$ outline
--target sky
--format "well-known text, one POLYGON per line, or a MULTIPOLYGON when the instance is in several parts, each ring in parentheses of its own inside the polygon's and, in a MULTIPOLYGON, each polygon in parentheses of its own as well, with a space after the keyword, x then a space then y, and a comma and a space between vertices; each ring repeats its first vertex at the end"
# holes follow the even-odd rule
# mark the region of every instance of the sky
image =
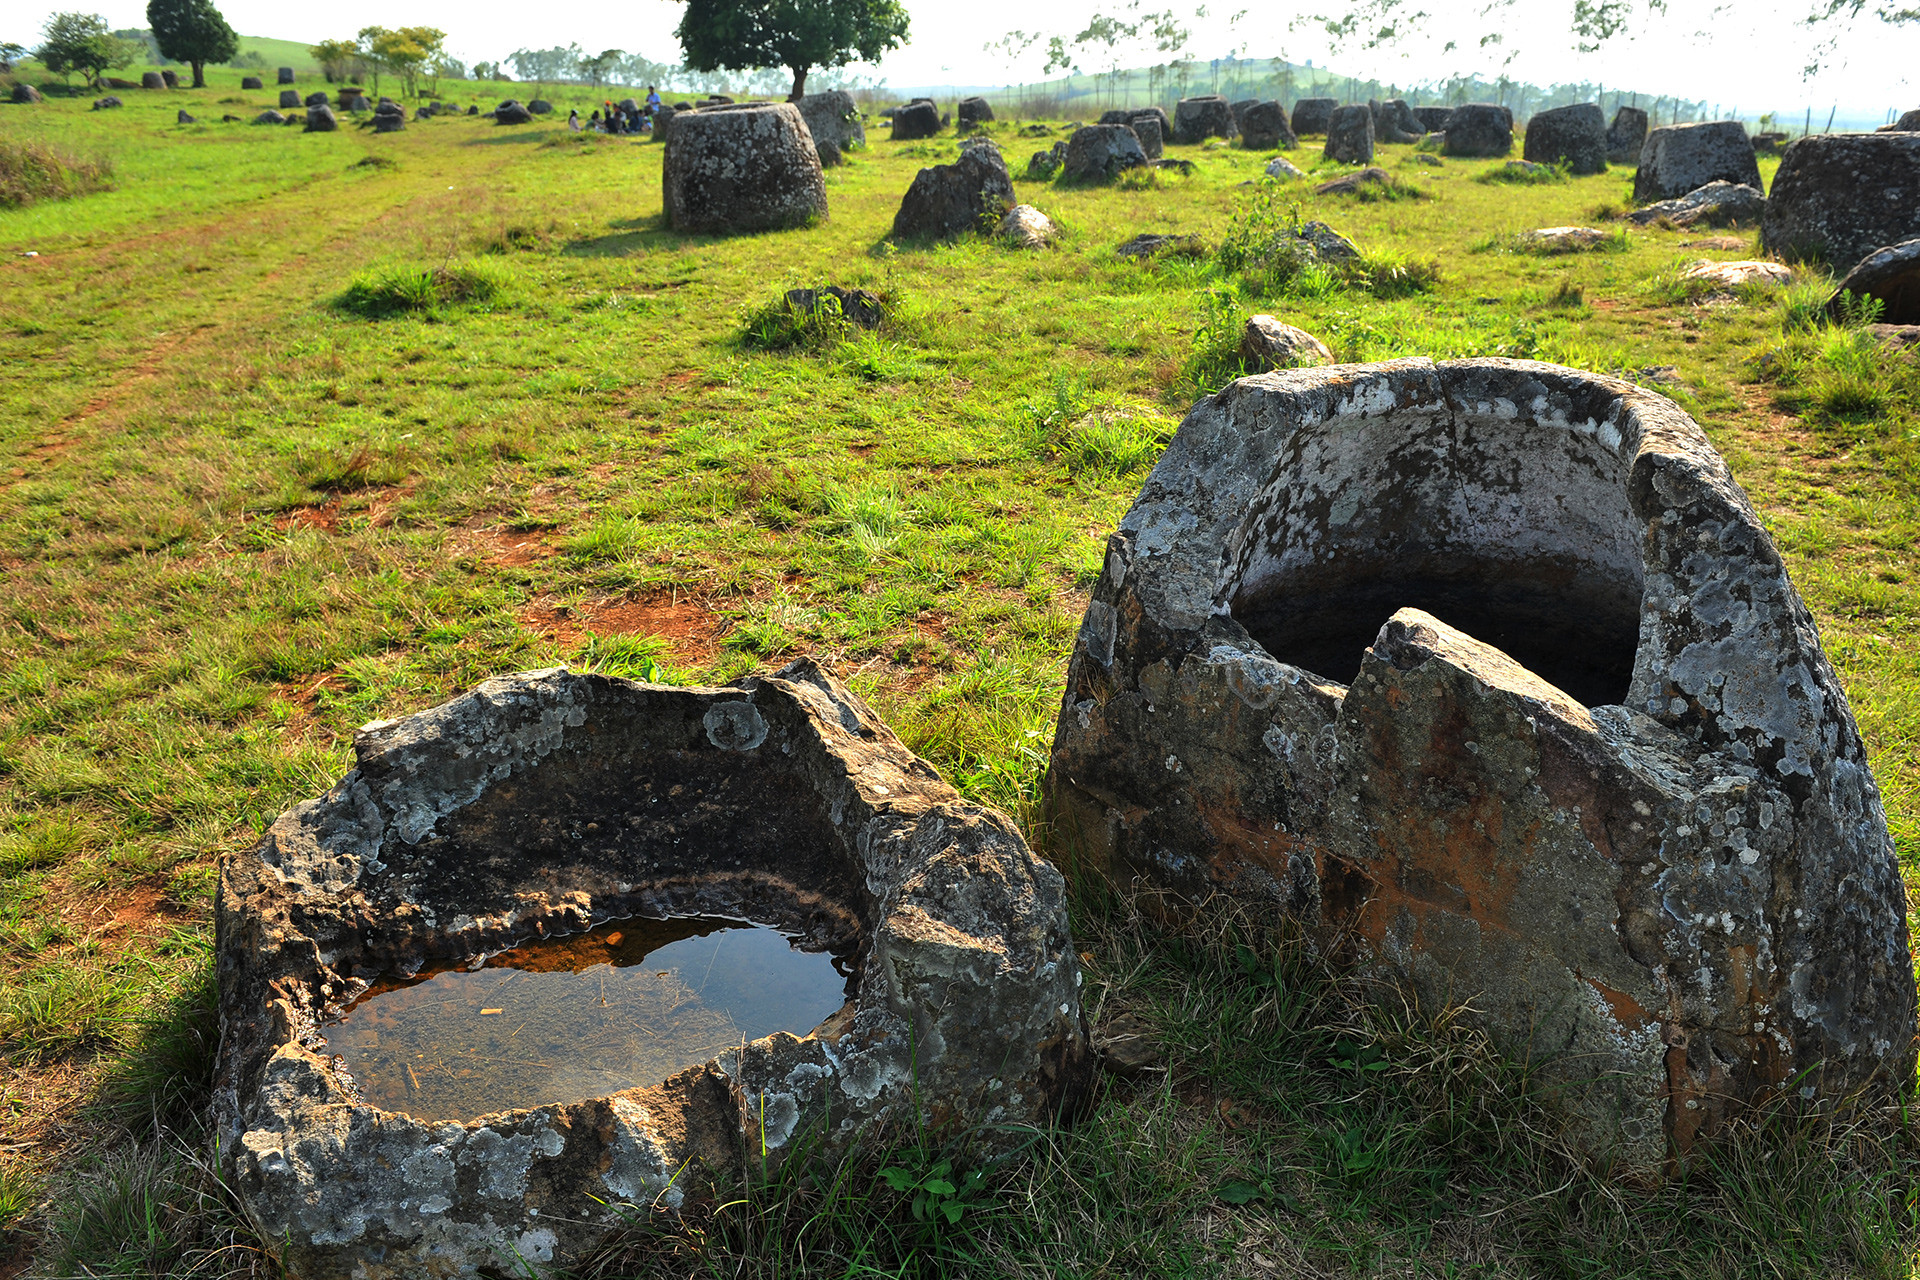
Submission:
MULTIPOLYGON (((1255 58, 1278 56, 1409 86, 1463 73, 1507 74, 1537 84, 1585 81, 1698 100, 1751 120, 1768 110, 1799 119, 1811 108, 1818 119, 1836 106, 1843 117, 1880 121, 1888 110, 1920 108, 1920 24, 1892 27, 1871 16, 1823 32, 1835 46, 1822 72, 1808 79, 1802 72, 1816 37, 1798 22, 1810 0, 1753 0, 1736 8, 1727 0, 1671 0, 1657 20, 1645 13, 1646 0, 1630 0, 1639 12, 1634 28, 1593 54, 1578 52, 1569 29, 1573 0, 1516 0, 1490 18, 1482 16, 1488 0, 1426 0, 1427 18, 1398 46, 1372 50, 1337 47, 1318 25, 1288 21, 1301 7, 1214 0, 1207 18, 1189 18, 1191 55, 1202 62, 1236 52, 1255 58), (1477 39, 1497 29, 1503 42, 1483 49, 1477 39)), ((518 48, 578 44, 592 50, 614 46, 665 63, 680 61, 673 32, 683 6, 670 0, 572 0, 531 20, 526 6, 456 0, 337 0, 324 6, 290 7, 278 0, 219 0, 227 19, 241 33, 308 42, 347 36, 365 25, 431 25, 448 31, 447 48, 465 61, 495 60, 518 48)), ((1012 64, 982 47, 1014 28, 1072 37, 1095 11, 1117 13, 1126 0, 1034 4, 1020 0, 904 0, 912 20, 911 43, 866 71, 897 87, 994 84, 1042 78, 1039 53, 1012 64)), ((62 4, 9 0, 0 16, 0 37, 32 45, 45 18, 62 4)), ((105 16, 113 27, 146 26, 143 0, 65 0, 105 16)), ((1129 66, 1163 60, 1145 51, 1125 59, 1129 66)), ((1100 58, 1082 59, 1083 71, 1104 69, 1100 58)))

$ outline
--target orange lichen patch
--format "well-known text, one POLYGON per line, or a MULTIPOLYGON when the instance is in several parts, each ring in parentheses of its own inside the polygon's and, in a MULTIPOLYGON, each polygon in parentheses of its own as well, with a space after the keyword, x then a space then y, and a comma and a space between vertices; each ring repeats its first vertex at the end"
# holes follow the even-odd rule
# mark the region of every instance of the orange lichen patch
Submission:
POLYGON ((726 624, 702 603, 685 596, 659 595, 638 599, 616 599, 583 606, 535 604, 520 612, 520 623, 567 647, 582 642, 589 633, 601 636, 626 635, 654 636, 664 641, 676 662, 694 666, 711 660, 717 653, 726 624))
POLYGON ((1637 1001, 1625 993, 1617 990, 1591 977, 1583 976, 1583 980, 1606 1001, 1616 1020, 1624 1026, 1634 1027, 1643 1026, 1652 1020, 1652 1015, 1637 1001))

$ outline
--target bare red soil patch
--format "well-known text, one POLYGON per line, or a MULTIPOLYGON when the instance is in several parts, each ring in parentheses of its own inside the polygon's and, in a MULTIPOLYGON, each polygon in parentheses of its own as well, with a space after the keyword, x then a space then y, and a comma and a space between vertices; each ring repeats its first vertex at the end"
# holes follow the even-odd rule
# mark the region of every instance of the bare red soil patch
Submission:
POLYGON ((705 663, 717 655, 726 624, 701 603, 684 596, 658 595, 640 599, 617 599, 586 606, 531 605, 520 615, 522 623, 564 645, 578 644, 589 633, 601 636, 624 635, 654 636, 664 641, 676 661, 690 665, 705 663))
POLYGON ((474 554, 492 565, 517 568, 531 566, 556 554, 558 550, 544 534, 500 529, 464 529, 455 531, 451 544, 456 554, 474 554))

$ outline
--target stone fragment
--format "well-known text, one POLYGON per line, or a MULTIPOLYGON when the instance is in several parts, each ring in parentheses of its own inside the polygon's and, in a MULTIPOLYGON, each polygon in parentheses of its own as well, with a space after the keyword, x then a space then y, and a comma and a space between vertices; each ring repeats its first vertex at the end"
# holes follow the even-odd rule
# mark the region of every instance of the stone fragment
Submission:
POLYGON ((553 110, 551 103, 543 99, 536 98, 528 101, 526 107, 529 113, 536 116, 540 115, 551 114, 553 110))
POLYGON ((1440 106, 1413 107, 1413 114, 1423 134, 1444 133, 1452 113, 1452 108, 1440 106))
POLYGON ((256 76, 243 76, 241 84, 242 91, 256 91, 265 88, 262 79, 256 76))
POLYGON ((1829 309, 1838 315, 1843 297, 1850 294, 1854 299, 1877 299, 1882 305, 1879 322, 1899 326, 1920 324, 1920 237, 1876 250, 1861 260, 1840 283, 1829 309))
POLYGON ((994 236, 1018 248, 1041 248, 1050 242, 1058 232, 1049 218, 1032 205, 1021 204, 1013 207, 995 228, 994 236))
POLYGON ((1375 137, 1373 115, 1364 104, 1338 107, 1333 113, 1326 129, 1326 140, 1323 153, 1325 159, 1348 164, 1371 164, 1374 158, 1375 137))
POLYGON ((1043 181, 1051 179, 1061 168, 1065 160, 1067 145, 1066 140, 1057 140, 1049 150, 1036 152, 1031 156, 1027 169, 1028 180, 1043 181))
POLYGON ((926 101, 917 101, 897 110, 891 121, 891 138, 896 141, 908 141, 934 137, 942 130, 940 115, 933 103, 926 101))
POLYGON ((1164 1070, 1166 1065, 1165 1051, 1150 1023, 1136 1014, 1123 1012, 1104 1020, 1093 1039, 1093 1046, 1102 1068, 1110 1073, 1129 1079, 1164 1070))
POLYGON ((1170 252, 1182 256, 1198 256, 1205 251, 1199 236, 1140 233, 1115 248, 1116 254, 1123 257, 1147 258, 1170 252))
POLYGON ((178 109, 176 123, 182 125, 194 124, 198 122, 195 117, 183 109, 178 109))
POLYGON ((1339 104, 1335 98, 1305 98, 1297 101, 1291 119, 1292 132, 1298 137, 1326 134, 1335 110, 1339 104))
POLYGON ((1508 155, 1512 149, 1513 120, 1511 111, 1507 107, 1485 103, 1472 103, 1455 108, 1449 118, 1445 133, 1444 152, 1448 155, 1478 157, 1496 157, 1508 155))
POLYGON ((1348 941, 1354 961, 1404 983, 1427 1009, 1465 1006, 1504 1052, 1533 1062, 1576 1147, 1655 1177, 1745 1110, 1791 1089, 1816 1106, 1901 1090, 1914 1074, 1915 995, 1902 879, 1864 747, 1815 626, 1765 529, 1705 435, 1672 401, 1624 382, 1534 362, 1407 360, 1251 376, 1196 404, 1112 538, 1071 659, 1044 795, 1055 837, 1085 862, 1197 897, 1222 891, 1296 917, 1317 938, 1348 941))
POLYGON ((260 113, 251 123, 258 125, 282 125, 287 123, 287 117, 277 110, 269 109, 260 113))
POLYGON ((1599 247, 1607 242, 1609 234, 1602 229, 1580 226, 1562 226, 1525 231, 1518 238, 1523 244, 1537 252, 1557 253, 1582 251, 1599 247))
POLYGON ((1633 191, 1635 201, 1656 201, 1679 197, 1717 180, 1763 189, 1757 163, 1745 126, 1737 121, 1716 121, 1658 127, 1649 133, 1638 162, 1633 191))
POLYGON ((772 1171, 799 1145, 831 1157, 860 1132, 894 1124, 976 1134, 992 1153, 1076 1104, 1092 1073, 1061 875, 1025 845, 1010 819, 964 801, 837 680, 805 661, 722 688, 671 688, 558 669, 501 677, 426 713, 367 726, 355 736, 356 766, 330 793, 287 811, 254 849, 223 863, 215 929, 222 1030, 213 1106, 219 1164, 233 1195, 281 1267, 297 1277, 475 1277, 512 1267, 568 1270, 636 1216, 699 1204, 746 1160, 772 1171), (376 979, 479 958, 524 941, 580 933, 596 922, 629 916, 718 915, 761 923, 850 958, 854 974, 847 1005, 809 1032, 753 1039, 668 1079, 590 1099, 431 1122, 372 1106, 327 1053, 320 1026, 376 979))
POLYGON ((1267 177, 1279 179, 1293 179, 1307 177, 1306 173, 1283 156, 1276 156, 1268 162, 1263 172, 1267 177))
POLYGON ((1298 139, 1290 127, 1286 112, 1277 101, 1254 102, 1238 115, 1238 126, 1243 148, 1253 150, 1270 150, 1298 146, 1298 139))
POLYGON ((42 103, 45 99, 37 88, 21 80, 13 85, 10 94, 10 100, 15 104, 25 105, 42 103))
POLYGON ((1134 131, 1127 125, 1089 125, 1076 130, 1068 140, 1060 175, 1064 181, 1088 184, 1110 181, 1126 169, 1147 166, 1148 160, 1134 131))
POLYGON ((1767 201, 1758 187, 1717 180, 1676 199, 1660 201, 1629 213, 1626 219, 1637 226, 1665 222, 1679 228, 1761 225, 1767 201))
POLYGON ((829 209, 822 167, 802 115, 791 103, 739 104, 736 108, 688 113, 676 121, 663 158, 663 203, 670 225, 682 232, 717 234, 789 228, 826 218, 829 209))
POLYGON ((1182 158, 1162 158, 1151 162, 1151 167, 1157 170, 1177 173, 1182 176, 1191 176, 1195 171, 1195 166, 1192 161, 1182 158))
POLYGON ((107 95, 93 102, 91 109, 96 111, 121 108, 125 105, 121 99, 113 95, 107 95))
POLYGON ((1016 202, 1009 173, 998 147, 984 139, 973 139, 963 146, 956 163, 923 168, 917 173, 896 214, 891 235, 902 239, 925 238, 949 239, 974 231, 990 231, 1016 202))
POLYGON ((832 90, 825 92, 805 95, 794 102, 806 123, 823 163, 839 163, 845 152, 857 146, 865 146, 866 138, 857 105, 849 92, 842 90, 832 90), (834 157, 832 161, 827 160, 829 147, 834 157))
POLYGON ((1773 285, 1786 283, 1791 277, 1791 270, 1780 263, 1761 260, 1726 261, 1700 260, 1690 265, 1683 275, 1684 279, 1703 280, 1727 288, 1756 283, 1773 285))
POLYGON ((1320 184, 1315 189, 1315 193, 1320 195, 1337 194, 1355 194, 1368 185, 1390 186, 1393 178, 1386 170, 1376 167, 1368 167, 1363 169, 1320 184))
POLYGON ((1886 127, 1886 131, 1911 132, 1920 132, 1920 109, 1904 112, 1893 125, 1886 127))
POLYGON ((338 121, 331 108, 325 105, 318 105, 306 109, 304 128, 304 132, 332 132, 338 130, 338 121))
POLYGON ((1270 315, 1260 314, 1250 317, 1244 328, 1240 351, 1242 359, 1256 372, 1334 364, 1333 354, 1322 340, 1304 330, 1283 322, 1270 315))
POLYGON ((1528 161, 1551 165, 1565 164, 1573 175, 1582 176, 1603 172, 1607 166, 1607 125, 1600 107, 1593 103, 1582 103, 1541 111, 1529 120, 1524 131, 1523 157, 1528 161))
POLYGON ((1359 258, 1359 251, 1352 241, 1323 222, 1316 220, 1306 223, 1290 235, 1292 239, 1305 246, 1317 260, 1334 265, 1344 264, 1359 258))
POLYGON ((840 314, 849 322, 861 328, 870 329, 877 328, 885 319, 884 304, 878 295, 868 290, 850 289, 835 285, 828 285, 818 289, 801 288, 788 291, 784 296, 785 303, 793 310, 810 313, 820 309, 830 298, 840 314))
POLYGON ((1229 103, 1221 95, 1204 95, 1182 99, 1177 102, 1173 120, 1175 141, 1184 144, 1197 144, 1211 137, 1230 139, 1236 136, 1236 127, 1229 103))
POLYGON ((324 91, 317 91, 306 96, 303 104, 308 107, 329 105, 329 95, 324 91))
POLYGON ((1869 330, 1882 345, 1895 352, 1910 350, 1920 351, 1920 324, 1900 325, 1875 323, 1869 326, 1869 330))
POLYGON ((1406 144, 1418 142, 1425 131, 1419 127, 1419 122, 1403 99, 1370 100, 1367 106, 1373 119, 1376 142, 1406 144))
POLYGON ((1788 145, 1776 173, 1762 223, 1762 247, 1770 254, 1788 258, 1821 257, 1836 270, 1845 269, 1876 250, 1920 236, 1920 133, 1901 132, 1884 134, 1833 134, 1801 138, 1788 145))

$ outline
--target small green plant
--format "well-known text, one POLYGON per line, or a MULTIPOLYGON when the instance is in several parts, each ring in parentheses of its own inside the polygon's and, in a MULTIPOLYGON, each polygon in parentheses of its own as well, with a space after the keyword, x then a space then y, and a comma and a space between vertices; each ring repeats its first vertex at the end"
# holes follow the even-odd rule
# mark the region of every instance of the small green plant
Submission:
POLYGON ((482 262, 464 262, 428 268, 396 267, 359 276, 334 300, 337 309, 372 320, 413 313, 431 313, 448 306, 495 302, 505 291, 506 281, 499 269, 482 262))
POLYGON ((1174 386, 1179 399, 1191 401, 1212 394, 1248 372, 1241 350, 1244 329, 1250 314, 1230 290, 1210 290, 1204 297, 1204 310, 1189 354, 1174 386))
POLYGON ((1378 298, 1398 298, 1431 291, 1440 281, 1440 271, 1437 261, 1420 259, 1390 250, 1381 250, 1362 254, 1346 265, 1344 276, 1352 287, 1363 289, 1378 298))
POLYGON ((668 645, 660 637, 623 634, 601 635, 589 631, 579 655, 586 669, 602 674, 621 677, 645 683, 663 684, 671 683, 667 670, 659 660, 668 653, 668 645))
MULTIPOLYGON (((881 1168, 875 1176, 892 1190, 910 1198, 910 1211, 914 1221, 937 1226, 943 1222, 949 1226, 957 1225, 973 1203, 973 1199, 986 1181, 986 1171, 977 1169, 955 1174, 952 1159, 944 1157, 934 1162, 905 1167, 894 1165, 881 1168)), ((923 1160, 931 1158, 924 1152, 916 1152, 923 1160)))
POLYGON ((368 154, 347 167, 351 169, 365 169, 378 171, 398 168, 398 162, 390 157, 377 154, 368 154))
POLYGON ((42 201, 67 199, 113 187, 113 165, 106 159, 81 159, 42 143, 15 139, 0 138, 0 209, 20 208, 42 201))
POLYGON ((1491 184, 1526 185, 1540 185, 1566 183, 1571 178, 1567 168, 1559 165, 1543 165, 1525 161, 1509 161, 1483 171, 1475 177, 1475 181, 1491 184))

